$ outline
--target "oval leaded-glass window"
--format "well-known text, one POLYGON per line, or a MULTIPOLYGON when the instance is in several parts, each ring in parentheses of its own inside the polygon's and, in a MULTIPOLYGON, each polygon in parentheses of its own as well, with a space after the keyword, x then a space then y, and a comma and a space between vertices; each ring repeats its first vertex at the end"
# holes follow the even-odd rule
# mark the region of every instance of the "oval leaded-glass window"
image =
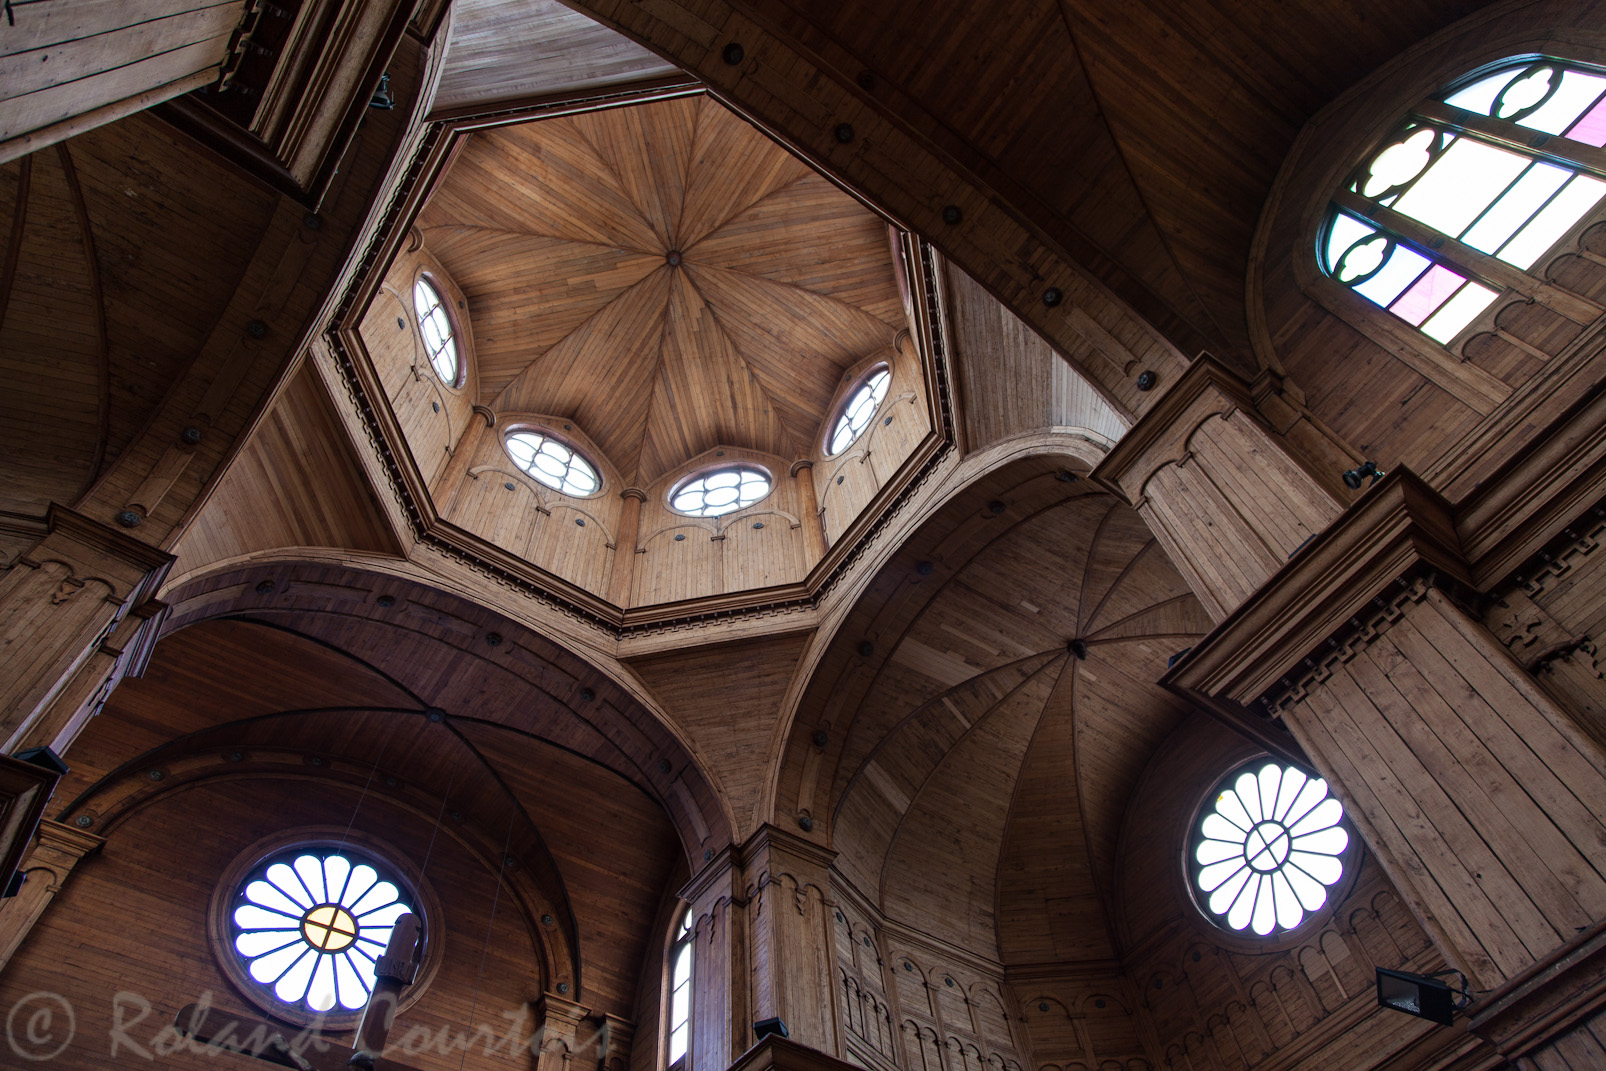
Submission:
POLYGON ((413 298, 416 318, 431 364, 441 381, 452 388, 460 384, 461 364, 454 326, 439 291, 427 278, 420 276, 415 283, 413 298))
POLYGON ((1531 298, 1541 287, 1543 260, 1598 215, 1606 190, 1606 164, 1599 149, 1606 144, 1606 72, 1560 61, 1523 59, 1498 67, 1417 106, 1404 123, 1335 196, 1321 245, 1323 265, 1330 276, 1436 341, 1451 346, 1505 291, 1531 298))
POLYGON ((231 945, 252 979, 277 1001, 295 1010, 315 1013, 354 1011, 365 1006, 373 989, 376 961, 383 952, 398 917, 414 911, 413 898, 390 869, 350 848, 302 848, 277 854, 247 873, 233 896, 231 945))
POLYGON ((526 430, 512 433, 505 440, 506 450, 519 467, 543 485, 571 496, 586 497, 595 493, 601 486, 601 479, 594 466, 570 446, 544 432, 526 430))
POLYGON ((861 382, 845 403, 833 429, 827 453, 833 455, 840 453, 857 438, 868 425, 887 393, 890 383, 890 371, 883 365, 861 382))
POLYGON ((1349 838, 1341 824, 1344 810, 1323 779, 1310 777, 1298 769, 1268 759, 1227 778, 1204 808, 1193 835, 1192 874, 1199 901, 1216 922, 1238 932, 1247 928, 1262 936, 1293 929, 1327 902, 1328 889, 1342 879, 1349 838))
POLYGON ((718 516, 750 506, 767 496, 772 488, 769 474, 754 466, 736 465, 707 472, 688 481, 675 490, 670 498, 671 507, 681 513, 696 516, 718 516))

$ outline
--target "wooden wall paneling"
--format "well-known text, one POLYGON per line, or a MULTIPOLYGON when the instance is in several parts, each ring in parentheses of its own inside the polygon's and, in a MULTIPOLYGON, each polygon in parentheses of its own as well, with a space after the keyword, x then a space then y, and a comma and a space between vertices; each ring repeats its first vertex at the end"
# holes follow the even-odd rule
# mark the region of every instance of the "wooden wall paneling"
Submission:
POLYGON ((755 824, 764 818, 759 812, 768 774, 766 758, 783 699, 810 634, 804 633, 748 642, 695 647, 679 653, 629 660, 628 664, 668 711, 710 772, 722 783, 739 824, 755 824))
POLYGON ((191 573, 213 563, 249 554, 296 547, 327 547, 378 554, 401 555, 402 549, 377 503, 319 379, 308 365, 302 365, 175 548, 183 572, 191 573))
POLYGON ((1127 424, 1073 366, 961 270, 949 271, 950 315, 958 358, 956 362, 962 381, 968 446, 971 450, 1025 431, 1040 428, 1078 429, 1104 446, 1114 442, 1125 432, 1127 424))
MULTIPOLYGON (((56 1059, 67 1067, 98 1067, 106 1058, 106 1037, 120 1011, 128 1040, 140 1049, 123 1049, 123 1059, 154 1051, 158 1033, 182 1006, 209 991, 219 1008, 249 1009, 216 965, 207 941, 206 906, 223 867, 260 835, 259 816, 271 812, 287 827, 349 818, 360 793, 313 782, 244 780, 172 796, 144 810, 108 840, 109 848, 79 870, 18 952, 0 988, 14 1002, 31 982, 52 987, 77 1009, 81 1031, 56 1059), (124 935, 115 945, 82 946, 81 933, 110 923, 124 935), (166 935, 159 943, 147 936, 159 931, 166 935), (169 933, 163 922, 182 921, 169 933)), ((494 911, 496 876, 448 836, 434 842, 425 876, 436 891, 444 918, 436 919, 445 959, 416 1004, 400 1013, 391 1036, 411 1064, 430 1069, 498 1066, 507 1056, 437 1046, 439 1037, 460 1039, 484 1023, 498 1039, 509 1029, 502 1012, 516 1013, 531 997, 531 938, 505 897, 494 911)), ((356 828, 401 849, 416 866, 425 859, 429 824, 370 795, 358 806, 356 828)), ((174 1067, 198 1067, 211 1063, 205 1056, 181 1050, 164 1057, 174 1067)))
POLYGON ((246 5, 240 0, 163 0, 135 11, 106 0, 74 0, 12 15, 0 63, 0 84, 6 86, 0 99, 0 160, 12 159, 88 128, 76 116, 108 121, 129 114, 117 106, 132 101, 136 110, 197 87, 221 62, 246 5))

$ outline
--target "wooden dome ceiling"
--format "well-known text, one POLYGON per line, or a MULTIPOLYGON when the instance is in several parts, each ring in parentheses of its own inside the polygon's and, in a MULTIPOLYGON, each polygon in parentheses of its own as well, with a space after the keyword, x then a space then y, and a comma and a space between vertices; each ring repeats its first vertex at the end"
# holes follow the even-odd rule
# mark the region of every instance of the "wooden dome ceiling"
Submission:
POLYGON ((906 321, 886 223, 709 96, 698 95, 505 127, 470 135, 418 221, 426 243, 468 298, 481 403, 500 413, 542 412, 577 422, 629 485, 644 486, 716 445, 743 447, 790 458, 809 457, 845 370, 889 348, 906 321))

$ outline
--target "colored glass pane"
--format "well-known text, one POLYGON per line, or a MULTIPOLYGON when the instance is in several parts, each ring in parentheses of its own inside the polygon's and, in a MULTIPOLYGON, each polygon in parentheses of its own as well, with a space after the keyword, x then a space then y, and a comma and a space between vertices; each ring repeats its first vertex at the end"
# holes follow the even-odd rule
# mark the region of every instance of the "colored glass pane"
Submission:
POLYGON ((1418 326, 1456 292, 1459 287, 1466 281, 1464 277, 1442 265, 1435 265, 1420 277, 1390 308, 1393 313, 1414 326, 1418 326))

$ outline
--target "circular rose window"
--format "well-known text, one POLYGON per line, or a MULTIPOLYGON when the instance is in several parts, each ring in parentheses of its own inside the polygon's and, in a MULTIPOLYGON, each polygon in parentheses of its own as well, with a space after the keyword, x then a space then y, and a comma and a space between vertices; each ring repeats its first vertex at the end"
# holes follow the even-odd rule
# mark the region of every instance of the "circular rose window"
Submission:
POLYGON ((1236 932, 1248 929, 1261 936, 1292 930, 1328 902, 1329 889, 1343 879, 1350 839, 1343 825, 1343 809, 1324 781, 1272 760, 1263 760, 1226 778, 1205 805, 1194 830, 1190 860, 1196 898, 1214 922, 1236 932))
POLYGON ((417 899, 395 869, 372 855, 351 846, 302 845, 275 852, 237 879, 227 905, 227 956, 231 974, 269 1010, 296 1018, 318 1015, 331 1020, 355 1015, 365 1007, 374 986, 376 960, 383 954, 396 921, 406 913, 418 913, 417 899))

